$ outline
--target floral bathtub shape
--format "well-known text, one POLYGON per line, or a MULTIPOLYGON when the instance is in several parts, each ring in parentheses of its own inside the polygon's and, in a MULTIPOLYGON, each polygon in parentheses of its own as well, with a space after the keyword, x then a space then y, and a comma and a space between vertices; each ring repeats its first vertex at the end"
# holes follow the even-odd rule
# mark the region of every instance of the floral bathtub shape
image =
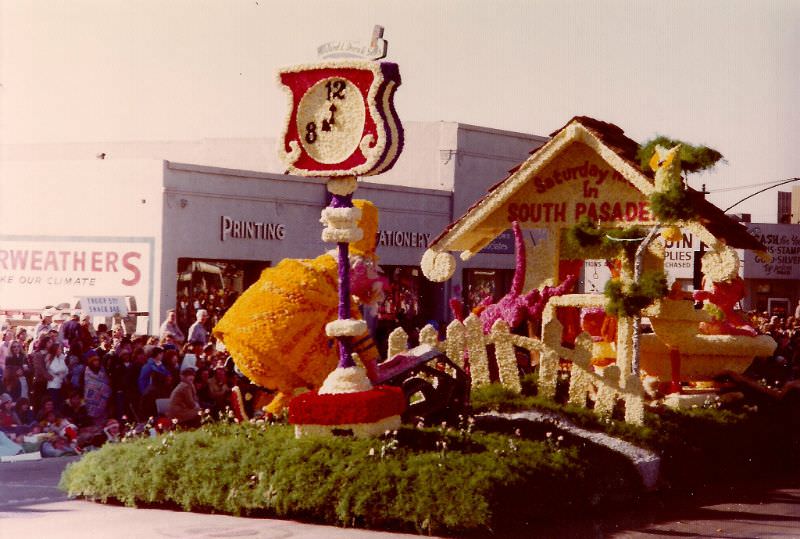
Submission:
POLYGON ((778 344, 768 334, 754 337, 738 335, 699 335, 699 324, 711 318, 703 311, 694 310, 693 301, 664 299, 643 313, 650 318, 654 333, 641 335, 641 351, 640 366, 643 371, 664 381, 672 380, 686 382, 709 381, 724 371, 743 372, 756 357, 771 355, 778 344), (674 372, 673 361, 679 356, 678 372, 674 372))

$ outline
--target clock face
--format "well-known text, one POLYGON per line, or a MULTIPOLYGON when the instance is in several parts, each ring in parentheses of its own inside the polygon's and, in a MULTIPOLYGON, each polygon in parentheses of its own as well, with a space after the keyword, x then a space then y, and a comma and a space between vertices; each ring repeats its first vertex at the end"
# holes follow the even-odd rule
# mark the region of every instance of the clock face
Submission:
POLYGON ((393 96, 401 81, 397 65, 389 62, 355 61, 338 61, 289 67, 280 71, 279 80, 290 100, 290 106, 278 151, 288 173, 306 177, 327 177, 364 176, 381 173, 393 165, 403 146, 403 131, 394 107, 393 96))
POLYGON ((356 86, 345 78, 331 77, 319 81, 308 89, 299 102, 297 109, 297 130, 301 144, 310 157, 320 163, 329 164, 340 163, 350 156, 358 147, 364 132, 366 109, 362 94, 356 86))

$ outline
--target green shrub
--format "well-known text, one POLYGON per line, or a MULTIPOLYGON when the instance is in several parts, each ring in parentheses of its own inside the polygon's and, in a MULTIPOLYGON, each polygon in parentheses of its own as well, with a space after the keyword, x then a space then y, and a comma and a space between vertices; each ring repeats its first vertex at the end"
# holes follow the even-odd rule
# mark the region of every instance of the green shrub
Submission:
POLYGON ((577 444, 520 433, 509 435, 470 432, 470 428, 454 429, 404 429, 379 439, 295 439, 291 427, 217 424, 193 431, 109 445, 66 467, 60 486, 71 495, 103 501, 113 499, 129 505, 158 502, 177 505, 183 509, 307 519, 337 525, 439 532, 482 532, 501 529, 511 523, 598 504, 612 492, 637 493, 637 480, 630 464, 591 445, 577 444), (603 472, 597 475, 596 464, 602 463, 603 472))

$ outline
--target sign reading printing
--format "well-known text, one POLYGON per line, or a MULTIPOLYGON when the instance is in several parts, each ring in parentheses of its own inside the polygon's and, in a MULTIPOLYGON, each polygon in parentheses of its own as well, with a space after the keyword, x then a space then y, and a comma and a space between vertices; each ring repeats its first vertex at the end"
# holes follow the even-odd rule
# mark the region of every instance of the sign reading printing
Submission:
POLYGON ((283 223, 274 223, 246 220, 240 220, 225 215, 221 216, 220 237, 223 242, 230 239, 280 240, 285 239, 286 227, 283 223))
POLYGON ((81 297, 80 300, 82 311, 91 316, 100 316, 104 317, 113 316, 117 313, 122 316, 127 316, 127 308, 124 296, 92 296, 90 297, 81 297))
POLYGON ((147 310, 151 280, 152 241, 147 239, 137 240, 108 240, 101 238, 84 241, 73 241, 68 238, 19 238, 11 236, 0 236, 0 307, 11 309, 37 309, 62 302, 74 303, 76 297, 105 296, 136 296, 138 309, 147 310))

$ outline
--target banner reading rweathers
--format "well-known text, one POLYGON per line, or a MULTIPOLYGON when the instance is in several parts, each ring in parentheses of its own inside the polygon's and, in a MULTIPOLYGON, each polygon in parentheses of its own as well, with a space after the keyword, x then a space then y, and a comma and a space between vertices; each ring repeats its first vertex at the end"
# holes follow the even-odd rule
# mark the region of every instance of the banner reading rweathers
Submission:
POLYGON ((78 298, 96 296, 134 296, 139 310, 149 309, 149 294, 151 282, 152 239, 119 239, 107 240, 99 238, 82 241, 58 238, 17 238, 0 236, 0 309, 36 309, 64 302, 74 305, 78 298))

